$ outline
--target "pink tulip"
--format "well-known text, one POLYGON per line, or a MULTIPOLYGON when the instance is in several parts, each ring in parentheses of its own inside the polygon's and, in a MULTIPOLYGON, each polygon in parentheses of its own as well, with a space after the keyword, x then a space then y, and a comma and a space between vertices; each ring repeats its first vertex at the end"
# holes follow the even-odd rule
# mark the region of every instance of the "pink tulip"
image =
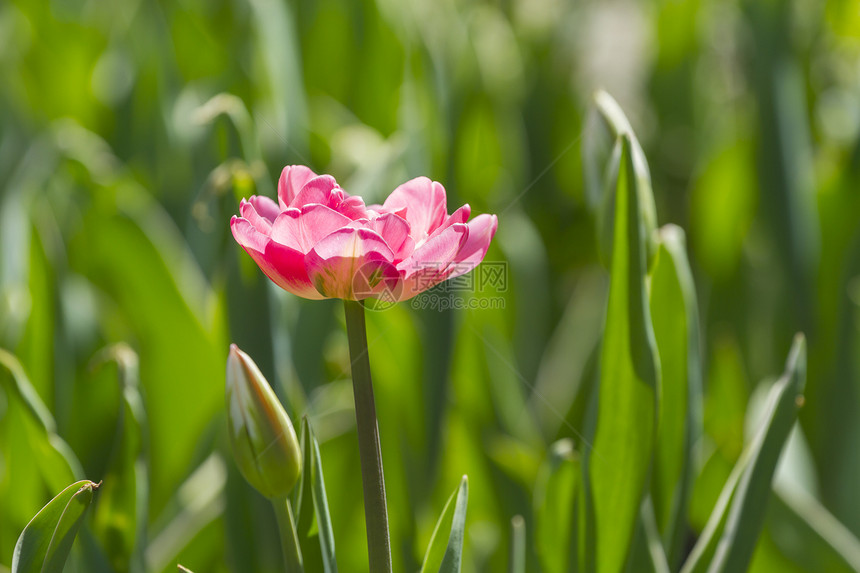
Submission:
POLYGON ((285 290, 308 299, 337 298, 356 300, 371 298, 406 300, 443 281, 469 272, 483 260, 497 228, 497 216, 482 214, 469 221, 470 207, 465 204, 449 216, 446 206, 446 194, 442 185, 425 177, 416 178, 397 187, 381 206, 366 206, 360 197, 347 194, 330 175, 318 176, 306 166, 286 166, 282 172, 278 186, 278 203, 264 196, 254 196, 240 203, 240 216, 232 216, 231 227, 234 237, 268 277, 285 290))

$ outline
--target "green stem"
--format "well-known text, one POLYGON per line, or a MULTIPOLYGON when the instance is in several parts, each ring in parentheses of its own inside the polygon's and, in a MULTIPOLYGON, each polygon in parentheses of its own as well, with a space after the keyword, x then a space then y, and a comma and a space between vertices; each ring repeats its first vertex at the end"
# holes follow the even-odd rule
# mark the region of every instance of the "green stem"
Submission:
POLYGON ((352 373, 358 438, 364 496, 370 573, 391 573, 392 569, 384 477, 378 426, 369 364, 364 309, 362 302, 344 300, 352 373))
POLYGON ((286 573, 303 573, 304 570, 297 532, 289 498, 284 499, 275 499, 271 500, 275 512, 281 539, 281 543, 286 573))

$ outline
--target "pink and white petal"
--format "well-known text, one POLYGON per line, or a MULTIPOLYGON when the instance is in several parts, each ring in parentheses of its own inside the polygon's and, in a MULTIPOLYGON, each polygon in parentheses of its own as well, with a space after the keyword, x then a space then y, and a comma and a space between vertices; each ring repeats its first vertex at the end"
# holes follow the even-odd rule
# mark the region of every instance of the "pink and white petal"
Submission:
POLYGON ((299 209, 291 208, 283 212, 276 220, 272 227, 271 238, 275 241, 307 254, 321 239, 333 232, 351 223, 349 218, 324 205, 318 204, 308 204, 299 209))
POLYGON ((383 210, 390 212, 398 212, 405 208, 405 218, 410 223, 412 236, 417 242, 422 241, 444 222, 447 216, 446 195, 444 188, 440 183, 433 181, 426 177, 417 177, 397 187, 386 200, 383 205, 383 210))
POLYGON ((264 234, 259 231, 245 218, 234 215, 231 218, 230 225, 232 233, 235 239, 241 246, 247 250, 252 250, 262 254, 265 252, 265 248, 270 239, 264 234))
POLYGON ((386 213, 366 223, 366 226, 380 234, 394 253, 394 258, 395 262, 399 262, 411 255, 415 245, 414 241, 410 236, 410 228, 408 222, 397 215, 392 213, 386 213))
POLYGON ((321 295, 325 297, 358 300, 375 296, 380 287, 396 287, 399 282, 399 274, 393 264, 393 253, 379 234, 367 228, 346 227, 333 232, 316 244, 306 258, 307 271, 311 281, 321 295))
POLYGON ((295 197, 308 181, 317 176, 312 170, 305 166, 299 165, 291 165, 284 168, 279 179, 278 188, 278 199, 281 210, 290 206, 295 197))
POLYGON ((269 237, 273 240, 285 246, 302 252, 306 252, 303 248, 301 230, 299 224, 299 220, 301 216, 301 210, 294 208, 287 208, 280 213, 273 223, 269 237))
POLYGON ((446 227, 452 225, 456 223, 466 223, 470 216, 471 212, 471 208, 469 204, 465 204, 453 212, 446 220, 441 227, 446 227))
POLYGON ((279 214, 281 210, 278 204, 269 197, 260 195, 256 195, 249 198, 248 201, 254 208, 258 214, 266 219, 272 224, 279 214))
POLYGON ((464 224, 468 220, 471 210, 469 205, 466 204, 457 209, 454 213, 447 217, 445 221, 436 229, 431 233, 427 240, 441 233, 449 227, 455 224, 464 224))
POLYGON ((483 261, 492 240, 497 230, 498 220, 496 215, 481 214, 468 223, 469 231, 468 239, 464 243, 454 259, 453 270, 451 278, 462 275, 471 270, 483 261))
POLYGON ((236 239, 239 243, 269 279, 282 288, 300 297, 312 299, 319 299, 323 298, 312 285, 308 277, 304 261, 304 255, 300 252, 270 240, 258 231, 257 232, 247 220, 233 216, 231 220, 231 228, 236 239))
POLYGON ((456 223, 430 238, 422 245, 415 250, 411 256, 398 264, 398 268, 404 276, 404 287, 400 300, 405 300, 436 285, 450 277, 454 260, 464 244, 468 241, 470 230, 468 226, 464 224, 456 223))
POLYGON ((272 225, 272 221, 260 215, 252 203, 243 199, 240 203, 240 213, 242 217, 250 222, 255 229, 268 236, 271 231, 272 225))
POLYGON ((291 207, 298 208, 308 204, 320 204, 329 206, 329 200, 334 190, 338 188, 336 180, 331 175, 322 175, 313 178, 306 182, 299 192, 295 196, 290 204, 291 207))

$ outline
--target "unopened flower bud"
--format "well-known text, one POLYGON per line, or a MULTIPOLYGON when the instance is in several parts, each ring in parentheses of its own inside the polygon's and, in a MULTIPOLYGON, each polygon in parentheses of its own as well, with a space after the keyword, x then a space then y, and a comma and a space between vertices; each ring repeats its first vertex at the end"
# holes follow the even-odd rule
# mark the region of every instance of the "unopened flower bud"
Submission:
POLYGON ((286 497, 298 481, 301 471, 302 456, 294 428, 286 412, 272 389, 252 359, 234 344, 230 348, 227 364, 226 391, 228 430, 235 460, 242 474, 249 483, 267 498, 273 499, 286 497))

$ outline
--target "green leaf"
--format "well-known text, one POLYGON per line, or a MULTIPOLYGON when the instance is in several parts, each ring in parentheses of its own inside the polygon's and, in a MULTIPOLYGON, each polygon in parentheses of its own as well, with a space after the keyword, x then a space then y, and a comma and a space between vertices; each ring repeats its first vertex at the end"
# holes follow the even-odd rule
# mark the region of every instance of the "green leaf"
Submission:
POLYGON ((322 567, 326 573, 336 573, 335 542, 323 475, 319 445, 306 415, 302 422, 303 473, 298 493, 297 514, 297 530, 307 570, 322 567), (316 531, 311 527, 316 521, 316 531))
POLYGON ((651 490, 654 516, 671 565, 677 563, 681 557, 689 494, 692 478, 692 448, 701 432, 701 376, 698 315, 695 289, 687 256, 683 230, 673 225, 668 225, 660 229, 658 255, 651 275, 650 292, 650 309, 661 366, 661 386, 658 429, 653 478, 651 490))
POLYGON ((767 526, 774 543, 785 556, 808 571, 849 572, 860 573, 860 540, 840 522, 816 499, 804 491, 796 488, 780 488, 777 484, 767 509, 767 526))
POLYGON ((521 515, 515 515, 511 521, 511 546, 509 564, 509 573, 525 573, 526 569, 526 536, 525 521, 521 515))
POLYGON ((792 346, 783 376, 774 384, 769 397, 768 413, 756 436, 738 461, 721 493, 716 505, 706 526, 683 568, 682 573, 741 571, 747 568, 764 522, 773 476, 782 448, 796 420, 806 376, 806 343, 802 334, 798 334, 792 346))
MULTIPOLYGON (((597 217, 598 237, 601 254, 608 260, 613 248, 617 219, 615 203, 617 199, 616 173, 623 167, 620 153, 621 149, 616 143, 609 153, 592 150, 593 147, 601 148, 600 143, 590 143, 589 140, 600 139, 600 122, 592 120, 585 132, 586 144, 585 168, 588 193, 594 203, 599 205, 597 217)), ((615 100, 606 91, 597 91, 594 96, 594 110, 610 133, 609 141, 616 141, 624 135, 630 141, 632 164, 631 177, 635 178, 636 192, 639 199, 639 214, 645 230, 646 260, 650 263, 656 253, 656 244, 654 234, 657 222, 655 201, 653 195, 649 168, 643 151, 624 112, 615 100)))
POLYGON ((318 533, 314 528, 315 520, 315 511, 313 507, 313 491, 311 475, 312 459, 312 449, 310 445, 310 427, 308 417, 304 416, 302 420, 300 442, 303 455, 301 478, 298 487, 294 491, 293 505, 295 509, 296 529, 305 568, 310 569, 322 569, 322 557, 320 545, 317 539, 318 533))
POLYGON ((188 474, 200 436, 216 414, 223 409, 223 368, 226 345, 223 336, 221 317, 206 310, 214 295, 169 215, 137 186, 125 185, 99 194, 82 221, 79 232, 69 243, 70 266, 87 277, 116 305, 112 317, 128 327, 129 335, 140 341, 141 386, 144 390, 149 427, 150 455, 159 462, 149 467, 151 513, 158 514, 183 478, 188 474))
POLYGON ((672 569, 669 564, 660 536, 654 512, 653 504, 651 499, 647 498, 642 505, 640 518, 641 520, 641 530, 646 543, 650 560, 649 568, 657 573, 669 573, 672 569))
MULTIPOLYGON (((24 526, 32 515, 33 510, 41 504, 46 492, 58 491, 80 478, 83 474, 80 464, 68 444, 56 434, 56 424, 53 417, 33 387, 17 358, 5 350, 0 349, 0 366, 10 373, 0 375, 0 388, 3 388, 8 404, 0 418, 0 440, 4 444, 0 451, 0 523, 17 531, 24 526)), ((10 548, 15 537, 9 537, 8 541, 10 548)))
POLYGON ((460 485, 451 495, 445 505, 431 537, 420 572, 425 573, 436 571, 441 573, 460 572, 465 527, 466 509, 468 498, 468 476, 463 476, 460 485), (449 525, 450 523, 450 533, 447 543, 440 537, 440 532, 444 531, 449 525))
POLYGON ((615 201, 615 234, 611 264, 611 273, 605 332, 601 357, 601 373, 595 437, 589 463, 591 491, 594 505, 597 571, 610 573, 622 570, 628 553, 648 478, 654 441, 659 380, 659 369, 646 292, 645 224, 642 216, 639 180, 636 176, 631 138, 625 133, 618 144, 621 150, 615 201))
POLYGON ((117 362, 121 392, 121 403, 116 437, 103 487, 94 511, 93 531, 100 540, 111 565, 118 573, 130 571, 143 571, 142 548, 145 533, 148 491, 145 450, 145 413, 138 387, 138 358, 136 353, 124 343, 105 348, 95 359, 99 361, 113 360, 117 362))
POLYGON ((82 480, 67 487, 38 512, 21 534, 15 547, 12 563, 12 573, 62 573, 65 563, 78 530, 83 520, 84 515, 93 498, 93 492, 100 486, 88 480, 82 480))
POLYGON ((575 504, 581 471, 580 461, 573 448, 573 442, 569 439, 563 439, 553 444, 543 468, 540 482, 535 489, 535 546, 542 570, 548 573, 564 573, 573 569, 574 556, 563 548, 573 548, 575 537, 574 524, 575 504))

